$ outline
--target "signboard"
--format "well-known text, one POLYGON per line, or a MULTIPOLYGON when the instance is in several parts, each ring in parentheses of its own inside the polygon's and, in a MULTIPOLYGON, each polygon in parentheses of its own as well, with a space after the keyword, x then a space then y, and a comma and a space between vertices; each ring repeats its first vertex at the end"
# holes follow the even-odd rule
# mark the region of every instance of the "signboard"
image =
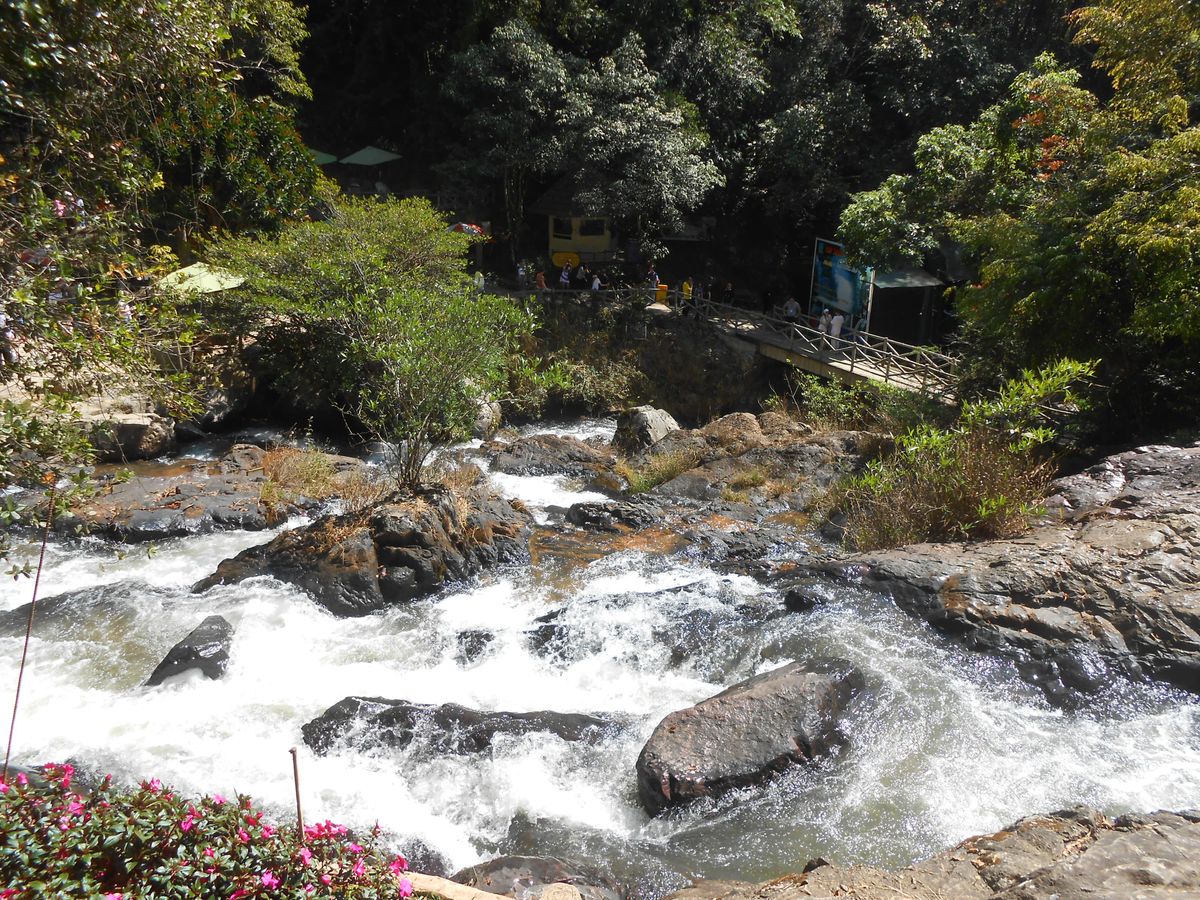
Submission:
POLYGON ((848 326, 859 325, 861 320, 863 328, 869 315, 872 287, 873 269, 857 270, 846 266, 844 246, 839 243, 819 238, 815 240, 813 271, 810 298, 810 315, 819 316, 824 309, 840 310, 845 314, 848 326))

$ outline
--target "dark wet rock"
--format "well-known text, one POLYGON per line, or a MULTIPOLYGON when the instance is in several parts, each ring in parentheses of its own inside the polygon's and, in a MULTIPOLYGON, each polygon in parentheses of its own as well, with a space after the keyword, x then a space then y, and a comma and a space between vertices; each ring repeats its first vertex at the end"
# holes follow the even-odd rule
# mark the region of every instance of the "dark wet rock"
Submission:
POLYGON ((807 762, 830 753, 844 741, 838 727, 848 703, 863 687, 862 675, 847 661, 830 659, 805 664, 792 663, 740 683, 692 707, 669 714, 656 728, 639 756, 636 766, 639 797, 646 810, 654 816, 668 807, 758 783, 793 764, 807 762))
POLYGON ((460 631, 456 636, 455 659, 463 665, 467 665, 478 661, 495 641, 495 635, 488 631, 476 630, 460 631))
POLYGON ((566 520, 589 531, 617 532, 624 530, 645 528, 661 523, 665 514, 664 508, 653 501, 641 498, 609 503, 595 502, 574 503, 566 512, 566 520))
POLYGON ((611 450, 595 447, 576 438, 556 435, 535 435, 520 438, 510 444, 497 446, 497 453, 492 462, 492 471, 515 475, 561 475, 577 477, 595 476, 611 471, 616 459, 611 450))
POLYGON ((461 498, 441 486, 425 487, 404 501, 381 504, 364 522, 361 517, 327 516, 311 525, 282 533, 269 543, 248 549, 221 563, 216 572, 193 585, 193 591, 202 591, 218 584, 234 583, 257 575, 269 575, 302 588, 320 604, 338 616, 362 616, 379 610, 389 604, 428 596, 449 581, 465 579, 488 567, 527 559, 528 512, 477 487, 461 498))
POLYGON ((784 608, 791 613, 802 613, 811 611, 824 602, 826 598, 822 589, 826 586, 818 579, 802 579, 793 582, 784 595, 784 608))
POLYGON ((625 900, 629 893, 625 886, 595 869, 562 859, 525 856, 505 856, 463 869, 451 876, 451 880, 484 891, 521 900, 531 896, 540 896, 547 886, 566 883, 577 889, 584 900, 625 900))
POLYGON ((651 406, 641 406, 623 412, 618 418, 611 445, 618 451, 626 453, 634 453, 647 449, 671 433, 680 429, 679 425, 669 413, 651 406))
POLYGON ((533 620, 533 627, 525 632, 528 638, 531 648, 540 655, 547 655, 561 650, 569 639, 570 631, 568 627, 562 623, 566 608, 561 608, 537 617, 533 620))
POLYGON ((262 470, 263 450, 247 445, 236 445, 216 462, 185 460, 169 463, 144 463, 135 467, 133 477, 122 481, 110 473, 102 476, 100 492, 55 520, 58 531, 71 534, 78 529, 128 542, 143 542, 227 529, 262 530, 278 525, 291 514, 316 506, 315 501, 263 500, 262 492, 266 478, 262 470))
POLYGON ((305 743, 316 752, 325 753, 336 745, 347 744, 360 748, 384 747, 401 749, 415 743, 433 753, 470 754, 489 750, 497 736, 516 736, 545 732, 567 741, 598 741, 612 724, 603 719, 583 714, 542 711, 521 713, 480 711, 453 704, 431 705, 379 698, 347 697, 301 728, 305 743))
POLYGON ((213 574, 195 584, 192 591, 200 592, 216 585, 237 583, 249 577, 268 575, 301 588, 332 613, 339 616, 362 616, 377 611, 385 605, 378 576, 380 566, 370 531, 361 526, 344 533, 340 522, 327 518, 313 525, 284 532, 268 543, 252 547, 221 563, 213 574))
POLYGON ((974 649, 1011 657, 1025 677, 1042 688, 1054 703, 1077 703, 1079 694, 1103 688, 1116 676, 1160 679, 1192 691, 1200 691, 1200 448, 1146 447, 1111 457, 1083 473, 1056 481, 1048 519, 1023 537, 970 544, 924 544, 860 554, 815 569, 890 595, 902 607, 974 649))
POLYGON ((450 871, 449 861, 438 851, 432 848, 419 838, 404 838, 397 842, 409 866, 410 871, 441 878, 447 877, 450 871))
MULTIPOLYGON (((865 900, 946 900, 984 900, 990 898, 1009 900, 1088 900, 1092 898, 1171 898, 1200 896, 1200 816, 1191 812, 1174 813, 1162 812, 1113 819, 1085 806, 1044 815, 1029 816, 993 834, 975 836, 946 851, 897 872, 862 866, 822 865, 760 885, 732 884, 718 895, 725 900, 793 900, 803 897, 851 896, 865 900)), ((702 900, 716 896, 702 882, 670 896, 675 900, 702 900)))
POLYGON ((234 632, 232 625, 220 615, 213 615, 206 618, 184 638, 173 647, 159 664, 146 682, 146 686, 157 686, 167 679, 193 669, 198 669, 209 679, 219 679, 224 675, 234 632))

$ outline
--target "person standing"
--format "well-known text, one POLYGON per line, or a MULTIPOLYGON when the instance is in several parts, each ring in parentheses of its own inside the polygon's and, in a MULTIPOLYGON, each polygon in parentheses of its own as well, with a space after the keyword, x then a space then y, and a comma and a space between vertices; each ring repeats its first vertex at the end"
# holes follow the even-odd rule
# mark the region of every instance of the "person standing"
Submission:
POLYGON ((800 314, 801 308, 798 302, 794 296, 790 296, 783 306, 783 317, 785 322, 790 325, 796 325, 800 314))
POLYGON ((535 275, 535 289, 539 297, 542 297, 548 289, 545 277, 545 271, 539 269, 535 275))
POLYGON ((830 322, 830 335, 832 344, 836 348, 840 342, 840 337, 844 325, 845 319, 843 312, 839 309, 834 314, 830 322))
POLYGON ((571 268, 569 263, 564 263, 559 278, 559 286, 561 290, 569 290, 571 277, 571 268))

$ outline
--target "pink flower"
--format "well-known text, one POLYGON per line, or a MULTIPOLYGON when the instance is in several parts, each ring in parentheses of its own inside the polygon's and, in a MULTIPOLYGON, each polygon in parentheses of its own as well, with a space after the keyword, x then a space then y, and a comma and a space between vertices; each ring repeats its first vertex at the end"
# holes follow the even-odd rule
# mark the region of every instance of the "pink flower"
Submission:
POLYGON ((120 892, 112 892, 104 895, 104 900, 123 900, 123 894, 120 892))
POLYGON ((360 879, 364 877, 365 873, 365 864, 363 860, 359 858, 356 862, 352 870, 354 877, 360 879))
POLYGON ((16 780, 18 785, 23 787, 28 785, 28 779, 26 775, 22 772, 18 772, 16 780))
POLYGON ((81 815, 84 811, 84 807, 82 803, 77 800, 70 802, 67 808, 68 812, 73 815, 81 815))
POLYGON ((18 895, 20 889, 14 888, 11 888, 0 891, 0 900, 7 900, 18 895))
POLYGON ((268 824, 263 826, 262 825, 261 835, 263 839, 270 839, 275 835, 276 829, 268 824))
POLYGON ((203 854, 205 857, 212 858, 215 856, 215 852, 212 847, 208 847, 204 849, 203 854))
POLYGON ((298 853, 298 855, 302 862, 302 865, 309 866, 313 855, 311 851, 306 847, 301 847, 298 853))
POLYGON ((251 895, 250 891, 246 889, 237 889, 230 895, 229 900, 240 900, 251 895))
POLYGON ((163 786, 160 780, 155 777, 148 782, 146 784, 147 789, 156 793, 162 790, 163 786))
POLYGON ((214 805, 219 806, 225 804, 228 800, 222 795, 218 793, 212 795, 211 800, 214 805))
POLYGON ((411 896, 413 892, 413 886, 411 882, 408 878, 400 879, 398 894, 400 898, 407 898, 411 896))
POLYGON ((348 845, 348 849, 353 853, 357 854, 361 854, 364 852, 364 848, 356 843, 350 842, 348 845))
POLYGON ((243 828, 239 828, 236 835, 238 840, 243 843, 249 843, 251 839, 249 833, 243 828))
POLYGON ((199 817, 194 806, 189 808, 189 812, 185 818, 181 821, 180 826, 181 830, 185 832, 190 830, 199 817))
POLYGON ((9 789, 9 785, 1 781, 0 782, 0 794, 8 793, 9 789))
POLYGON ((406 871, 408 868, 407 860, 401 855, 397 855, 389 864, 390 869, 394 875, 399 876, 401 872, 406 871))
POLYGON ((305 893, 313 893, 315 890, 315 886, 310 883, 305 885, 303 889, 304 889, 305 893))
POLYGON ((331 884, 332 878, 331 874, 326 873, 321 875, 319 879, 321 883, 327 886, 331 884))
POLYGON ((273 874, 270 870, 265 870, 261 876, 261 881, 264 887, 271 889, 277 888, 280 884, 280 879, 273 874))

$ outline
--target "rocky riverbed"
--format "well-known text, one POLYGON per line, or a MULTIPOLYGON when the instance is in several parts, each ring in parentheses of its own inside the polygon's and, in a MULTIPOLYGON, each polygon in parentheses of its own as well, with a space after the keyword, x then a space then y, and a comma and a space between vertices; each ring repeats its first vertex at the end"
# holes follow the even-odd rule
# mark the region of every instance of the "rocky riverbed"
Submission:
MULTIPOLYGON (((52 544, 38 646, 47 663, 34 685, 27 758, 70 757, 133 779, 150 773, 192 790, 249 789, 285 812, 291 799, 287 768, 270 761, 291 742, 299 745, 313 804, 351 823, 379 818, 398 842, 421 846, 425 868, 514 897, 565 878, 603 897, 665 894, 705 877, 687 896, 993 896, 1027 896, 1162 883, 1182 890, 1192 876, 1171 848, 1191 846, 1193 819, 1149 811, 1200 805, 1200 718, 1190 690, 1196 448, 1142 448, 1058 483, 1045 520, 1022 540, 846 555, 820 537, 810 517, 829 484, 887 447, 875 435, 813 431, 778 414, 733 414, 691 431, 648 409, 619 423, 510 434, 454 451, 487 475, 453 495, 432 487, 352 513, 263 492, 256 447, 236 447, 202 460, 159 462, 154 490, 122 500, 120 483, 89 512, 92 536, 52 544), (1104 810, 1043 814, 1081 801, 1104 810), (112 540, 154 540, 144 552, 112 540), (203 512, 229 502, 238 516, 203 512), (1042 814, 992 835, 1029 812, 1042 814)), ((25 617, 15 588, 5 595, 0 641, 17 641, 25 617)))

